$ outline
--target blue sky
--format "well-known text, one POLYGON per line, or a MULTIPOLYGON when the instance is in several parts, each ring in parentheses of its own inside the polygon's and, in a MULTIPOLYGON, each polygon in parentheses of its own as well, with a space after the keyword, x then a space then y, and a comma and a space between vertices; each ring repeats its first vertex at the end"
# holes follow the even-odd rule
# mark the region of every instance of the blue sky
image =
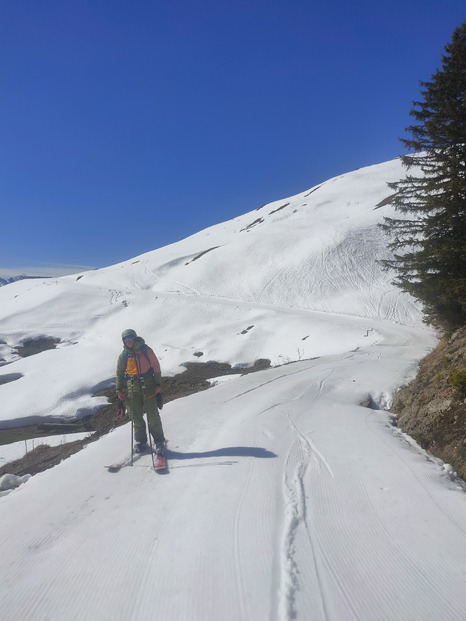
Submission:
POLYGON ((103 267, 176 241, 206 227, 299 192, 339 174, 396 157, 404 151, 398 139, 410 121, 409 112, 413 100, 419 99, 419 80, 428 80, 440 65, 442 52, 454 29, 466 19, 464 0, 321 1, 299 0, 0 0, 0 218, 1 225, 0 272, 11 266, 78 265, 103 267))

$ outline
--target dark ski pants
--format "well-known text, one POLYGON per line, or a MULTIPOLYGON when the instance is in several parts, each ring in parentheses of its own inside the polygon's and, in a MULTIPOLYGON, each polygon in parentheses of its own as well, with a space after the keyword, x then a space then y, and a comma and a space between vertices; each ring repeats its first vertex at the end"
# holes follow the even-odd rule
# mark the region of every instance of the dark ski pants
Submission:
POLYGON ((146 381, 145 386, 145 395, 139 380, 129 380, 126 403, 129 417, 133 421, 135 442, 147 442, 147 435, 146 424, 143 416, 146 412, 150 431, 155 443, 164 441, 164 434, 161 420, 156 401, 154 381, 146 381))

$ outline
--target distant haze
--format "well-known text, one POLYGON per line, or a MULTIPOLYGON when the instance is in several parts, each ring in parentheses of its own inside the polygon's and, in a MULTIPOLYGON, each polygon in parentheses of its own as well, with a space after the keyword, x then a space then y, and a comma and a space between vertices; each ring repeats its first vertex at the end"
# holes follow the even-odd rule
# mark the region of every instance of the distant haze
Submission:
POLYGON ((54 265, 46 266, 47 265, 39 267, 23 266, 17 267, 0 267, 0 278, 7 279, 16 276, 23 276, 34 277, 38 276, 49 277, 58 277, 95 269, 94 267, 86 266, 64 265, 54 265))

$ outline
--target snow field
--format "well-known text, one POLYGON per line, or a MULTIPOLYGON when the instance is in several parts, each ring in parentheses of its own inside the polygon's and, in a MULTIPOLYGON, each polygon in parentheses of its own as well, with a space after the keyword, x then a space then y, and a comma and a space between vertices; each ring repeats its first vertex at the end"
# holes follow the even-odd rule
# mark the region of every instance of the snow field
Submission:
POLYGON ((374 384, 375 376, 402 378, 408 370, 398 367, 399 346, 385 344, 347 355, 331 356, 244 376, 166 406, 163 417, 168 441, 169 475, 158 475, 151 470, 149 454, 113 475, 103 467, 129 452, 129 425, 119 428, 54 469, 37 475, 5 499, 0 499, 0 516, 3 571, 8 566, 7 589, 1 594, 6 618, 89 619, 272 619, 378 619, 416 621, 431 619, 461 620, 465 606, 466 497, 461 486, 425 452, 405 441, 386 414, 358 406, 360 395, 387 390, 386 379, 374 384), (26 509, 34 504, 34 515, 26 509))

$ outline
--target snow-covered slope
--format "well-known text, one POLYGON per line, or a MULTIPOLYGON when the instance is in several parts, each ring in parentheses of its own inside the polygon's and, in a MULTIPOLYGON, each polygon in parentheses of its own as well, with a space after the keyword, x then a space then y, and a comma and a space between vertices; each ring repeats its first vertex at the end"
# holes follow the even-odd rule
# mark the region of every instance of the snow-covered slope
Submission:
POLYGON ((159 355, 164 372, 175 372, 184 361, 213 359, 244 365, 264 356, 274 363, 297 361, 224 382, 207 391, 167 404, 162 411, 168 449, 169 475, 161 476, 152 471, 148 454, 113 475, 103 467, 127 456, 130 448, 129 424, 119 428, 54 468, 38 475, 0 498, 0 595, 2 620, 95 621, 389 621, 464 621, 466 606, 466 493, 450 468, 429 455, 394 427, 389 415, 378 409, 388 406, 394 390, 412 376, 417 362, 435 341, 411 299, 395 290, 375 260, 386 255, 386 242, 376 225, 391 209, 380 204, 388 195, 386 183, 402 174, 398 160, 339 177, 299 195, 213 227, 180 242, 102 270, 51 280, 19 282, 0 289, 0 355, 10 362, 4 372, 20 379, 0 386, 3 426, 56 416, 70 417, 90 411, 99 401, 91 397, 95 387, 112 381, 122 329, 132 327, 145 337, 159 355), (14 348, 22 339, 40 336, 60 337, 60 347, 23 359, 15 357, 14 348), (373 410, 359 405, 370 399, 373 410))
POLYGON ((168 404, 162 413, 169 444, 169 475, 161 476, 151 470, 149 454, 114 475, 103 468, 129 453, 130 426, 123 426, 53 469, 36 476, 0 501, 0 557, 2 620, 97 621, 201 621, 221 619, 225 621, 463 621, 466 607, 466 493, 446 469, 393 428, 386 414, 357 405, 372 392, 374 399, 389 394, 425 345, 417 330, 395 325, 383 333, 384 342, 353 352, 296 363, 231 380, 212 389, 168 404))
MULTIPOLYGON (((273 364, 346 351, 377 341, 380 320, 419 325, 420 313, 412 299, 390 285, 390 275, 383 272, 376 260, 387 256, 386 240, 376 224, 392 212, 389 206, 376 207, 390 194, 386 184, 403 174, 399 160, 395 160, 338 177, 291 198, 272 203, 250 213, 202 231, 182 241, 105 269, 56 279, 19 282, 0 289, 0 349, 0 357, 12 362, 7 372, 23 374, 24 378, 1 387, 0 421, 10 426, 22 419, 25 425, 40 418, 84 416, 102 402, 91 397, 96 388, 113 378, 121 331, 130 326, 146 338, 159 356, 164 373, 176 372, 184 362, 198 360, 194 354, 202 351, 201 361, 212 359, 247 365, 259 358, 269 358, 273 364), (62 339, 60 348, 23 360, 15 360, 14 348, 21 340, 45 335, 62 339)), ((137 223, 129 234, 137 235, 137 223)))

